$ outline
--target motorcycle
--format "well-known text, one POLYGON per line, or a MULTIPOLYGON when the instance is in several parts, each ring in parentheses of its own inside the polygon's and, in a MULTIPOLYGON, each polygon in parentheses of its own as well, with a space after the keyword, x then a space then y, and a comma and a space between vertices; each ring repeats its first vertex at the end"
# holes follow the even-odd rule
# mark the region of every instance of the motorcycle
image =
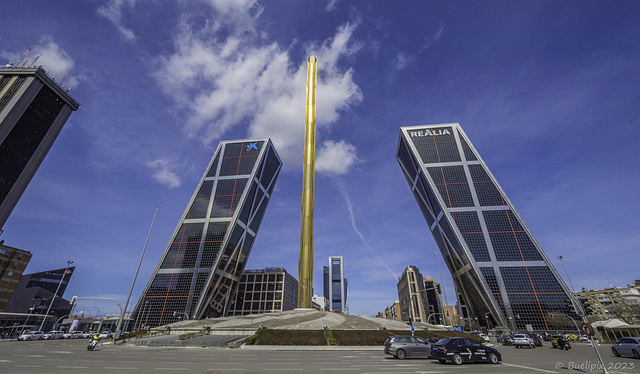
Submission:
POLYGON ((98 340, 91 339, 87 347, 88 352, 89 351, 93 351, 97 344, 98 340))
POLYGON ((572 348, 571 347, 570 343, 567 341, 563 341, 559 346, 560 350, 566 349, 567 351, 572 348))

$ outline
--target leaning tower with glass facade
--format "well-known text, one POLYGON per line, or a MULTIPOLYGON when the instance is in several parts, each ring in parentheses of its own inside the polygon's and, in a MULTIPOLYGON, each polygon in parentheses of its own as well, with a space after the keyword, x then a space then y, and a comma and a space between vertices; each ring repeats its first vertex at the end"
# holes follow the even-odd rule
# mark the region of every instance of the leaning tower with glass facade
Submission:
POLYGON ((471 328, 503 326, 515 330, 548 330, 560 328, 562 324, 573 328, 573 323, 566 324, 567 316, 576 315, 570 300, 573 296, 466 135, 458 123, 402 127, 397 150, 397 159, 432 234, 452 275, 463 318, 471 328))
POLYGON ((186 318, 197 319, 226 315, 233 299, 268 203, 271 197, 282 163, 270 139, 253 139, 251 140, 224 141, 219 144, 205 172, 196 189, 133 312, 137 327, 148 326, 153 327, 170 323, 186 318))

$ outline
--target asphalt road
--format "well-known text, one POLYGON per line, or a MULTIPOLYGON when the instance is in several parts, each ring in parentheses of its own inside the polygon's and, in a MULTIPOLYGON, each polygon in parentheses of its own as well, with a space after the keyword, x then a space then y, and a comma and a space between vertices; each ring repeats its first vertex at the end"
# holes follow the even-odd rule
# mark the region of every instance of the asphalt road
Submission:
MULTIPOLYGON (((558 351, 545 342, 545 346, 534 349, 517 349, 513 347, 497 346, 503 357, 503 362, 497 365, 485 364, 467 364, 460 366, 441 364, 431 359, 416 359, 398 360, 384 354, 382 346, 379 350, 364 350, 356 348, 344 350, 252 349, 207 348, 168 348, 101 345, 92 352, 86 351, 87 339, 25 342, 0 342, 0 373, 155 373, 337 373, 388 373, 392 374, 415 373, 489 373, 493 374, 508 373, 603 373, 597 366, 598 360, 593 348, 584 343, 575 343, 570 351, 558 351)), ((601 353, 610 374, 640 373, 640 360, 614 357, 609 345, 601 345, 601 353)))

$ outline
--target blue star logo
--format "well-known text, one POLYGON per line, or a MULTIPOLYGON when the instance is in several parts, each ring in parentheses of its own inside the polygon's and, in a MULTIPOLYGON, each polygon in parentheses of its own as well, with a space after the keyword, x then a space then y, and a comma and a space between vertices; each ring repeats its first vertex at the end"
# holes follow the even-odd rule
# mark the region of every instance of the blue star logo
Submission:
POLYGON ((257 146, 257 142, 253 142, 255 143, 251 143, 247 145, 246 151, 248 152, 252 150, 253 149, 258 150, 257 146))

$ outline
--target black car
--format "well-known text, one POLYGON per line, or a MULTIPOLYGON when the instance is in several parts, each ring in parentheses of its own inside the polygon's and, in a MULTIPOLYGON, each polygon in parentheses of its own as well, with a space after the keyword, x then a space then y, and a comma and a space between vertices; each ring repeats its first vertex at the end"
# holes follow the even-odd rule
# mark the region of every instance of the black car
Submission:
POLYGON ((390 336, 385 342, 384 353, 389 354, 398 359, 403 359, 409 357, 428 358, 431 351, 431 344, 426 340, 420 337, 407 335, 405 336, 390 336))
POLYGON ((502 360, 501 355, 496 349, 488 347, 480 343, 470 339, 458 337, 447 338, 442 339, 432 345, 431 353, 431 357, 436 359, 443 364, 447 361, 450 361, 457 365, 467 362, 476 362, 481 361, 496 364, 502 360))

